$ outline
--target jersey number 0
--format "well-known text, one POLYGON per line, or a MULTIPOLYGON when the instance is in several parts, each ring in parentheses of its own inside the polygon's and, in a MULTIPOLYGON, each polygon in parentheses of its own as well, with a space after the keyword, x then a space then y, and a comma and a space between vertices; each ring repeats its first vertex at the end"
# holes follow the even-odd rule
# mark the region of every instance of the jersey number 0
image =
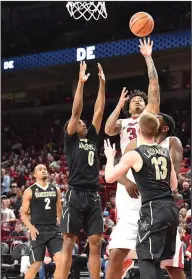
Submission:
POLYGON ((93 165, 94 161, 94 152, 93 151, 89 151, 88 154, 88 163, 91 167, 93 165))
POLYGON ((151 163, 154 164, 156 172, 156 180, 158 180, 162 179, 162 180, 166 179, 167 175, 167 159, 166 161, 165 157, 160 157, 158 158, 154 157, 151 159, 151 163))

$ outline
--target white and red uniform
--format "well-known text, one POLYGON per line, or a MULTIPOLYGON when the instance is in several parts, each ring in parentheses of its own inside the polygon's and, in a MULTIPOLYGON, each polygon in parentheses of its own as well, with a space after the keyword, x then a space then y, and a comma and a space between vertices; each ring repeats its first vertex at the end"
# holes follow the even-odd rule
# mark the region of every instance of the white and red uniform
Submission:
MULTIPOLYGON (((121 248, 128 249, 135 249, 138 227, 137 223, 139 219, 139 212, 141 205, 141 199, 134 199, 129 196, 124 186, 119 183, 117 185, 116 198, 117 220, 117 224, 114 229, 111 235, 111 239, 109 245, 109 249, 121 248)), ((123 154, 128 143, 133 139, 137 137, 138 124, 139 118, 130 118, 126 119, 122 119, 122 128, 120 134, 120 145, 122 154, 123 154)), ((135 183, 135 181, 131 169, 126 176, 135 183)))
MULTIPOLYGON (((139 211, 141 207, 141 198, 135 199, 130 197, 127 192, 124 186, 119 183, 118 182, 116 196, 117 220, 118 218, 117 224, 112 233, 110 237, 109 250, 117 248, 127 249, 131 250, 127 258, 136 258, 136 254, 135 252, 137 235, 138 229, 139 211)), ((120 134, 120 143, 122 154, 123 154, 128 143, 133 139, 137 137, 137 134, 139 118, 129 118, 122 120, 122 128, 120 134)), ((183 268, 184 260, 183 250, 181 241, 179 236, 179 232, 177 232, 176 245, 176 250, 175 255, 172 260, 167 260, 162 262, 162 266, 166 265, 171 266, 183 268)), ((168 137, 160 144, 165 148, 170 149, 170 138, 168 137)), ((135 181, 131 170, 130 169, 126 177, 130 180, 135 183, 135 181)), ((139 144, 137 140, 137 147, 139 144)))

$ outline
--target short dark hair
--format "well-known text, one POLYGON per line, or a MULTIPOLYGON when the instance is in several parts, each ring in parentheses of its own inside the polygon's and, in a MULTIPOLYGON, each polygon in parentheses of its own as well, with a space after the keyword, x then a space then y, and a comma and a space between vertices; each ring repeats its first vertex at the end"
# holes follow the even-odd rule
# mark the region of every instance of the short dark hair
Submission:
POLYGON ((167 135, 168 137, 172 135, 174 133, 175 129, 175 123, 174 119, 170 116, 166 114, 160 112, 160 113, 157 114, 160 115, 164 118, 163 119, 164 123, 169 127, 169 129, 167 133, 167 135))
POLYGON ((146 93, 145 93, 142 91, 138 90, 134 90, 132 93, 132 90, 129 98, 127 101, 126 101, 124 106, 122 110, 126 117, 129 117, 129 109, 130 103, 133 98, 137 96, 141 97, 144 101, 147 106, 148 99, 146 93))

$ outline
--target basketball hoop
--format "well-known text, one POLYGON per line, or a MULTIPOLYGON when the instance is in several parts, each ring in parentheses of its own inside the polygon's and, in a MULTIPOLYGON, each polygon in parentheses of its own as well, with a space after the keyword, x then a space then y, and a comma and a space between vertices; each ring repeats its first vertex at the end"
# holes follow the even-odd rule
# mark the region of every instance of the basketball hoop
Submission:
POLYGON ((71 1, 67 3, 66 7, 71 17, 74 17, 75 20, 82 18, 80 17, 84 17, 88 22, 91 18, 94 18, 96 20, 97 20, 102 16, 103 18, 107 18, 107 13, 105 5, 105 2, 80 2, 76 1, 72 2, 71 1))

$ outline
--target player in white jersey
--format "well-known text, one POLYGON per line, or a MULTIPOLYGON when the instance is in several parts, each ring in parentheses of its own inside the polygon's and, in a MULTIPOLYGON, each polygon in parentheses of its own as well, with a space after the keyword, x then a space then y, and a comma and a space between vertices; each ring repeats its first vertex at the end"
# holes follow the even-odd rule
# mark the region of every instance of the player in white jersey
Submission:
MULTIPOLYGON (((126 96, 127 92, 125 87, 123 90, 119 101, 115 109, 108 119, 105 126, 105 133, 111 136, 119 134, 121 139, 120 141, 122 154, 123 153, 127 144, 133 139, 137 137, 138 119, 143 111, 147 111, 156 114, 159 112, 160 102, 160 94, 159 89, 158 76, 151 56, 153 43, 149 40, 144 39, 140 41, 140 53, 144 56, 148 70, 149 81, 148 96, 148 105, 147 102, 147 98, 146 94, 140 91, 134 91, 128 99, 126 96), (126 119, 118 119, 122 108, 130 116, 126 119)), ((124 261, 129 251, 135 247, 135 239, 137 235, 137 223, 139 216, 140 201, 136 186, 134 190, 128 188, 132 185, 131 181, 133 177, 129 177, 130 182, 126 178, 121 180, 121 184, 118 183, 116 195, 116 199, 117 215, 118 221, 116 226, 112 233, 109 247, 110 251, 109 260, 106 276, 106 279, 118 279, 122 278, 122 270, 127 271, 126 270, 132 262, 127 262, 127 267, 124 261)))
MULTIPOLYGON (((170 136, 173 134, 175 127, 175 123, 173 119, 168 115, 167 114, 159 113, 157 116, 159 120, 160 124, 157 136, 156 137, 155 141, 163 147, 168 149, 170 153, 175 170, 176 174, 178 175, 183 156, 183 148, 180 140, 176 137, 170 136)), ((176 243, 176 247, 175 254, 173 258, 169 260, 164 260, 161 264, 161 266, 167 270, 170 275, 172 279, 184 279, 185 275, 183 270, 184 266, 184 257, 182 243, 179 236, 179 232, 177 232, 176 243)), ((134 149, 138 146, 138 143, 136 139, 135 139, 128 144, 125 150, 125 153, 134 149)), ((133 255, 128 255, 128 257, 130 256, 131 257, 133 255)), ((136 242, 136 237, 135 239, 135 244, 136 242)), ((162 168, 164 167, 163 165, 162 168)))

